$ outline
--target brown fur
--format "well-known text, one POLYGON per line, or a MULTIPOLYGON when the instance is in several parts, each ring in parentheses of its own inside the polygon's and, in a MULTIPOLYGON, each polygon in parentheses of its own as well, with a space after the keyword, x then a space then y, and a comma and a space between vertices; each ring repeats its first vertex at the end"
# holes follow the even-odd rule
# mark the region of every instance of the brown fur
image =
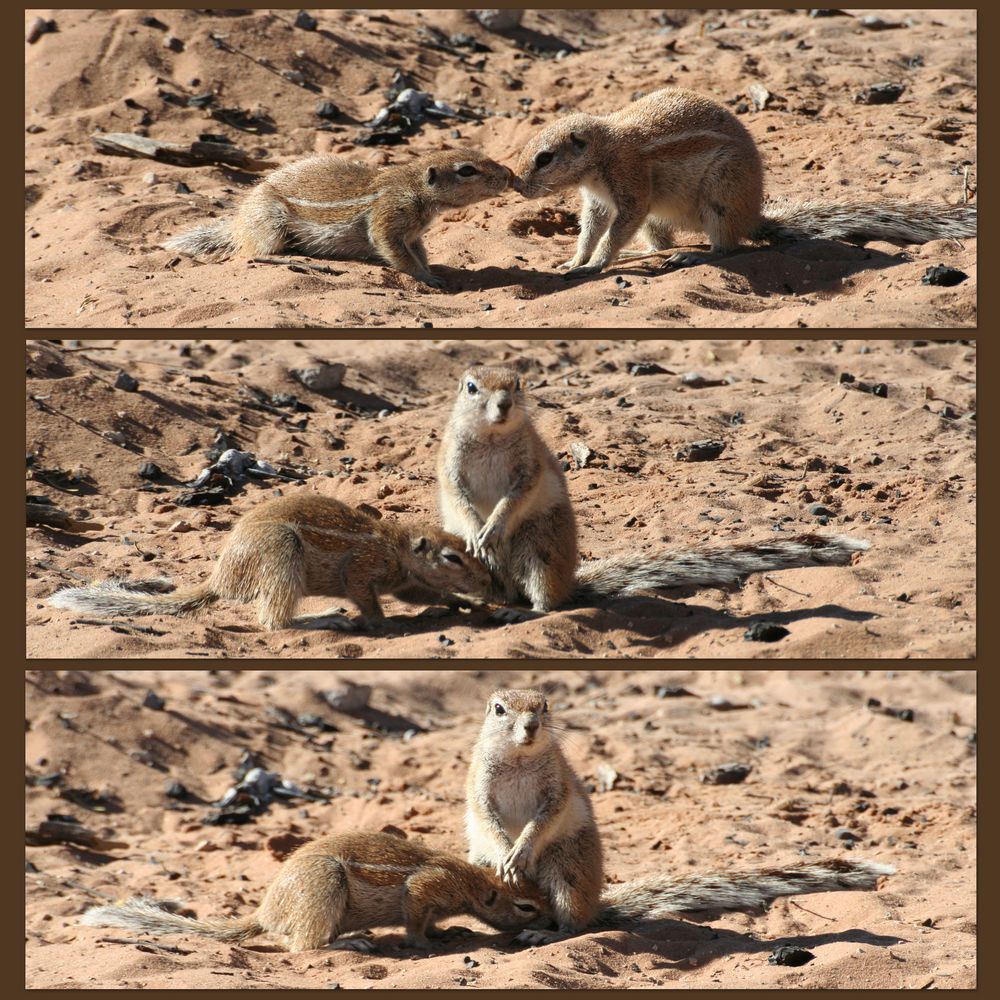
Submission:
POLYGON ((232 220, 201 227, 166 241, 165 248, 217 260, 232 256, 259 257, 285 250, 341 259, 377 259, 434 287, 444 284, 430 272, 422 237, 435 217, 445 209, 465 206, 502 193, 512 177, 509 170, 474 149, 428 153, 411 163, 378 169, 329 155, 316 155, 279 168, 246 196, 232 220))
POLYGON ((559 120, 532 137, 519 156, 514 187, 527 198, 535 198, 571 186, 580 186, 583 205, 576 255, 563 265, 569 278, 598 273, 620 257, 639 256, 674 246, 674 228, 706 232, 711 242, 711 255, 675 253, 669 261, 677 265, 695 264, 735 248, 742 240, 804 237, 847 238, 858 235, 916 243, 975 235, 976 207, 878 202, 767 202, 763 200, 763 165, 754 139, 734 115, 718 103, 693 91, 661 88, 608 115, 573 114, 559 120), (622 252, 637 235, 647 250, 622 252))
POLYGON ((302 494, 266 501, 241 518, 233 529, 207 582, 172 594, 145 593, 113 582, 59 591, 48 600, 56 606, 107 614, 139 615, 161 613, 183 614, 220 599, 257 603, 258 619, 267 630, 297 625, 349 625, 341 616, 319 615, 293 617, 298 602, 305 596, 345 597, 355 604, 366 622, 380 622, 384 618, 379 595, 390 593, 412 602, 434 600, 454 594, 482 596, 490 589, 489 573, 475 557, 466 553, 461 539, 433 526, 378 520, 335 499, 311 494, 302 494))
MULTIPOLYGON (((376 927, 405 926, 409 946, 427 948, 436 920, 455 915, 472 915, 500 931, 546 926, 551 913, 543 895, 527 883, 512 889, 491 873, 452 856, 391 835, 375 832, 326 836, 303 845, 285 861, 254 914, 230 920, 201 921, 171 913, 152 900, 140 897, 118 905, 92 908, 81 920, 90 925, 119 927, 154 934, 191 933, 239 943, 263 933, 279 939, 293 952, 322 948, 341 935, 376 927)), ((368 950, 362 939, 346 939, 333 946, 368 950)))
POLYGON ((464 538, 468 549, 481 558, 494 574, 498 597, 508 602, 526 599, 535 611, 548 611, 564 603, 573 586, 577 555, 575 519, 562 469, 535 429, 528 414, 518 373, 510 368, 480 366, 463 373, 452 414, 443 435, 438 461, 440 506, 444 528, 464 538))
MULTIPOLYGON (((544 695, 536 690, 496 690, 488 699, 484 723, 473 751, 467 779, 466 820, 470 862, 492 868, 511 885, 526 875, 545 893, 554 911, 559 931, 564 934, 581 931, 595 919, 600 909, 603 869, 601 841, 586 791, 564 756, 558 741, 558 726, 552 721, 544 695)), ((546 939, 536 934, 535 941, 546 939)))

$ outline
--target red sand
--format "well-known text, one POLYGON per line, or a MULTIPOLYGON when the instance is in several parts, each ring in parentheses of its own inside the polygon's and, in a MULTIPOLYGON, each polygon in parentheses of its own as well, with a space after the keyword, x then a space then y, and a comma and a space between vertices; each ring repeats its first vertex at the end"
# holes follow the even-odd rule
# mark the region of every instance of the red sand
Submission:
MULTIPOLYGON (((806 10, 670 11, 678 26, 663 30, 653 10, 529 11, 524 20, 527 38, 580 49, 558 60, 523 54, 511 41, 481 28, 460 11, 316 11, 318 32, 294 29, 292 11, 258 11, 238 17, 170 10, 44 11, 60 28, 26 49, 25 127, 38 130, 25 135, 26 324, 31 327, 159 328, 556 327, 976 327, 976 240, 903 247, 876 241, 863 248, 827 241, 803 242, 741 253, 716 265, 663 274, 660 259, 628 263, 596 279, 566 284, 554 266, 572 256, 580 196, 569 190, 529 203, 514 192, 438 218, 426 236, 430 260, 448 287, 438 292, 374 263, 338 263, 336 277, 235 260, 222 264, 177 263, 157 245, 168 236, 233 209, 256 175, 224 167, 187 168, 96 153, 89 136, 145 128, 153 139, 187 143, 206 132, 225 135, 249 153, 265 152, 277 165, 319 150, 378 164, 407 162, 413 154, 466 143, 509 165, 534 133, 569 111, 604 113, 621 108, 637 93, 671 85, 697 90, 735 107, 751 83, 763 83, 776 97, 767 110, 742 116, 766 159, 769 193, 793 198, 876 199, 883 195, 955 205, 976 188, 977 99, 975 10, 876 10, 900 29, 868 32, 855 17, 807 18, 806 10), (478 122, 427 128, 404 146, 364 148, 350 142, 385 103, 383 94, 397 66, 415 75, 418 86, 441 100, 497 113, 478 122), (158 93, 191 95, 216 91, 219 104, 268 115, 276 130, 262 135, 238 130, 200 110, 165 102, 158 93), (467 61, 429 47, 423 27, 470 32, 493 49, 467 61), (886 81, 904 83, 906 91, 894 105, 866 106, 853 102, 860 89, 886 81), (956 266, 970 277, 956 288, 928 287, 920 281, 928 265, 956 266), (316 105, 327 98, 343 110, 333 132, 317 131, 316 105), (184 44, 182 52, 163 47, 168 32, 139 23, 152 13, 184 44), (270 67, 214 47, 211 33, 270 67), (279 74, 300 70, 317 89, 307 91, 279 74)), ((704 234, 681 235, 687 246, 703 245, 704 234)))
POLYGON ((26 982, 31 987, 76 988, 386 988, 627 988, 974 988, 976 984, 976 839, 975 674, 970 672, 615 671, 253 672, 153 670, 81 675, 95 690, 73 695, 74 679, 29 671, 26 695, 26 772, 34 776, 67 769, 62 788, 83 787, 117 795, 122 812, 95 814, 58 797, 58 788, 28 787, 25 823, 32 827, 51 812, 73 814, 92 830, 128 845, 102 852, 63 846, 27 848, 26 858, 36 869, 26 875, 26 982), (851 856, 892 864, 899 870, 875 892, 838 892, 775 901, 767 915, 729 914, 704 924, 670 920, 643 932, 597 932, 538 948, 511 948, 508 934, 443 946, 429 957, 415 957, 402 946, 402 930, 377 931, 380 953, 284 952, 265 937, 239 948, 185 935, 160 939, 180 954, 99 940, 137 938, 131 932, 79 926, 76 918, 91 905, 141 892, 181 901, 202 917, 248 913, 279 868, 265 843, 288 832, 305 837, 392 825, 441 849, 462 853, 463 778, 486 696, 495 685, 543 685, 556 714, 570 724, 567 755, 586 783, 609 764, 620 773, 613 791, 592 793, 609 876, 623 880, 660 871, 692 873, 740 865, 776 865, 811 858, 851 856), (293 781, 331 787, 339 794, 328 803, 276 805, 254 823, 233 828, 204 825, 212 801, 223 795, 244 746, 261 754, 266 767, 293 781), (373 684, 372 707, 414 720, 429 731, 408 741, 378 735, 326 707, 316 696, 348 678, 373 684), (277 707, 321 715, 341 730, 313 741, 274 726, 267 713, 277 707), (712 787, 699 781, 705 770, 733 760, 754 766, 744 784, 712 787), (767 957, 777 943, 806 947, 816 958, 799 969, 768 965, 767 957), (870 698, 916 711, 911 723, 870 712, 864 704, 870 698), (207 803, 177 806, 162 792, 177 780, 207 803), (751 708, 717 713, 706 702, 715 693, 751 708), (656 687, 680 684, 699 697, 656 698, 656 687), (139 707, 149 687, 167 701, 163 712, 139 707), (834 831, 844 826, 859 839, 850 855, 834 831))

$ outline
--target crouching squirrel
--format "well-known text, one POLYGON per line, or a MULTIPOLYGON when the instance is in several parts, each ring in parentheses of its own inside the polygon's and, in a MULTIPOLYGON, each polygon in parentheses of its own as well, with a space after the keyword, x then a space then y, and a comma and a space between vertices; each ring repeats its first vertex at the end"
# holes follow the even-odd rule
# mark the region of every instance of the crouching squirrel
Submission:
POLYGON ((191 613, 222 599, 256 603, 259 621, 265 629, 299 627, 352 629, 356 624, 376 625, 385 619, 379 596, 387 593, 412 602, 429 602, 452 595, 484 596, 490 585, 489 573, 476 557, 466 552, 463 540, 429 525, 376 519, 333 498, 304 493, 265 501, 240 518, 227 540, 211 574, 204 583, 171 592, 168 581, 157 579, 133 583, 114 580, 56 591, 47 601, 53 606, 107 616, 191 613), (347 598, 355 604, 362 616, 357 623, 331 612, 293 617, 299 599, 309 595, 347 598))
POLYGON ((445 283, 431 273, 422 237, 436 216, 450 208, 462 207, 503 193, 512 177, 510 170, 475 150, 451 150, 426 154, 410 163, 380 169, 328 155, 313 156, 282 166, 249 192, 232 218, 201 226, 165 241, 164 248, 216 261, 237 255, 249 258, 270 255, 283 250, 336 259, 374 258, 435 288, 445 283))

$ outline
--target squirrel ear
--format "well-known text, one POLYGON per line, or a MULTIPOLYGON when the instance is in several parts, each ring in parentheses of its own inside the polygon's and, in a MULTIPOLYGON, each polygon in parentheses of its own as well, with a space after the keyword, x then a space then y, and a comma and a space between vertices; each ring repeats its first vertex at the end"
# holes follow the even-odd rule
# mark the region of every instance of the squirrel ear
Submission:
POLYGON ((421 536, 413 540, 412 545, 412 550, 416 555, 423 552, 429 547, 429 541, 425 536, 421 536))
POLYGON ((493 888, 490 892, 488 896, 484 901, 484 905, 488 907, 492 907, 496 901, 498 894, 497 890, 493 888))
POLYGON ((437 172, 436 168, 432 166, 433 167, 428 167, 426 174, 426 180, 429 185, 435 185, 437 177, 437 172))
POLYGON ((575 133, 571 131, 570 136, 571 141, 576 148, 581 149, 585 148, 586 142, 575 133))

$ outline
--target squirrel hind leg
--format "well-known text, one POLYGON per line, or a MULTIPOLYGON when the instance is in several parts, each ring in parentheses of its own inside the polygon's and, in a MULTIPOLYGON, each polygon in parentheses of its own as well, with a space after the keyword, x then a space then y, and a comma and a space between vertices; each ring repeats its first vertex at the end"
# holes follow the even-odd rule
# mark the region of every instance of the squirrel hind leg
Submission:
POLYGON ((548 612, 558 607, 567 600, 573 586, 577 559, 576 533, 571 510, 557 507, 544 512, 540 518, 522 523, 518 528, 510 554, 509 567, 519 589, 530 603, 534 612, 548 612))
POLYGON ((285 249, 288 241, 288 211, 282 203, 269 196, 266 188, 262 185, 251 192, 231 223, 232 241, 238 256, 245 257, 269 256, 285 249))
POLYGON ((324 948, 338 935, 344 924, 349 900, 348 874, 343 862, 336 857, 316 855, 289 860, 270 887, 256 916, 263 929, 270 934, 283 936, 289 950, 295 952, 324 948))
POLYGON ((297 533, 289 526, 272 522, 258 522, 239 526, 221 556, 210 581, 213 589, 221 597, 246 602, 257 601, 258 622, 266 629, 273 630, 287 626, 292 619, 299 600, 306 592, 305 550, 297 533))

